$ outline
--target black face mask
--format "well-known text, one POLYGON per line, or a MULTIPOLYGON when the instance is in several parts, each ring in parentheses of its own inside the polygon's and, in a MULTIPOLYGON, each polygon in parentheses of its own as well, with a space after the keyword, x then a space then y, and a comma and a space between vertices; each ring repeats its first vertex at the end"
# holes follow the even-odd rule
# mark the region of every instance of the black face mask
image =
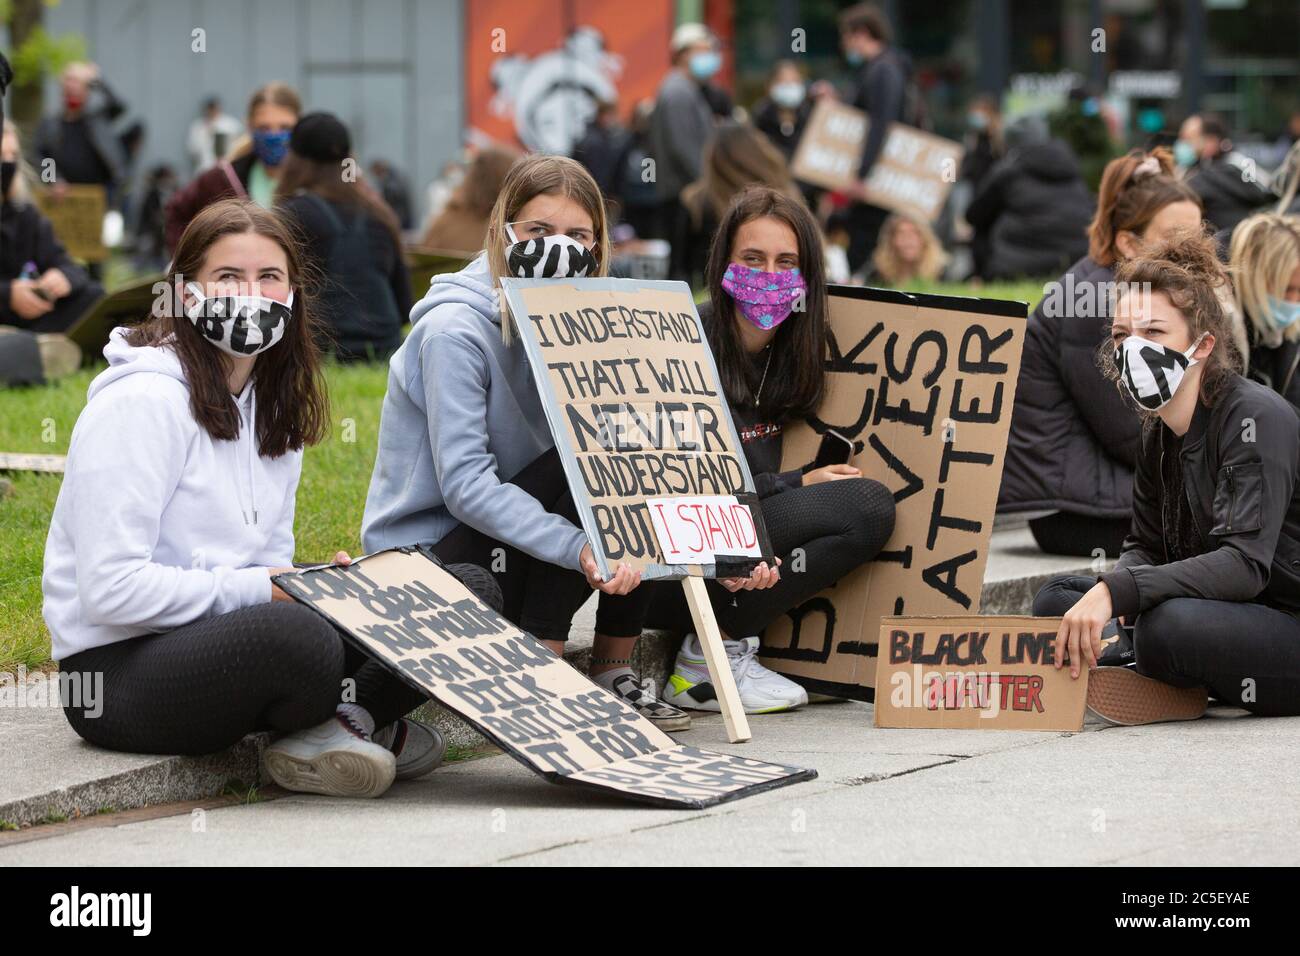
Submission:
POLYGON ((12 161, 0 162, 0 197, 7 198, 12 184, 15 178, 17 169, 17 163, 12 161))

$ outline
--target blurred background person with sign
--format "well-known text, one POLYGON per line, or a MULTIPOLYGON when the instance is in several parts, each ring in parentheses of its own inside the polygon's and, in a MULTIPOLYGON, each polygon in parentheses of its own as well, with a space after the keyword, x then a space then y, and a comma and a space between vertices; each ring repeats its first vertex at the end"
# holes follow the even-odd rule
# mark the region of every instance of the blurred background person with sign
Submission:
POLYGON ((1045 295, 1029 317, 998 504, 999 512, 1034 512, 1029 523, 1036 542, 1046 553, 1117 556, 1128 529, 1132 505, 1132 479, 1142 426, 1128 411, 1122 395, 1104 378, 1097 364, 1097 351, 1108 335, 1115 286, 1115 267, 1178 228, 1195 229, 1202 223, 1199 197, 1174 175, 1170 151, 1158 148, 1149 154, 1136 150, 1106 165, 1096 213, 1088 228, 1089 252, 1058 280, 1045 286, 1045 295))
POLYGON ((1114 568, 1098 577, 1066 576, 1050 582, 1035 596, 1034 615, 1064 617, 1057 636, 1056 665, 1067 659, 1073 677, 1099 662, 1135 665, 1097 667, 1088 677, 1087 706, 1112 724, 1131 725, 1201 717, 1209 695, 1259 715, 1300 715, 1300 442, 1300 425, 1294 408, 1273 390, 1241 376, 1230 318, 1221 306, 1220 291, 1229 281, 1211 239, 1198 230, 1149 247, 1116 270, 1121 285, 1105 373, 1131 400, 1129 415, 1146 417, 1135 483, 1131 528, 1114 568), (1121 637, 1105 652, 1101 641, 1119 618, 1121 637))
POLYGON ((641 584, 640 573, 621 563, 611 578, 603 579, 579 518, 525 350, 513 329, 514 320, 499 304, 498 280, 504 276, 557 279, 607 275, 611 250, 603 197, 589 173, 573 159, 535 153, 516 162, 505 179, 488 227, 484 252, 458 273, 435 276, 426 295, 411 312, 412 329, 391 360, 375 464, 363 517, 362 542, 367 551, 424 543, 444 562, 467 562, 491 569, 502 589, 505 617, 561 655, 575 614, 595 590, 600 591, 590 676, 665 731, 689 728, 690 716, 658 699, 637 680, 630 659, 642 629, 653 585, 641 584))
POLYGON ((1030 115, 1011 124, 1004 135, 1008 153, 984 176, 964 215, 984 245, 981 278, 987 281, 1049 275, 1064 269, 1087 252, 1086 228, 1094 213, 1094 201, 1082 179, 1077 160, 1064 143, 1049 136, 1046 122, 1030 115))
POLYGON ((208 204, 229 197, 248 198, 265 208, 271 208, 281 166, 288 152, 289 136, 302 111, 301 99, 296 91, 286 83, 272 82, 257 89, 249 100, 247 120, 250 133, 236 142, 228 156, 218 161, 216 165, 197 175, 189 184, 172 195, 166 206, 166 232, 168 248, 173 248, 191 219, 208 204))
POLYGON ((39 381, 77 370, 82 356, 78 347, 61 335, 102 296, 102 288, 87 275, 86 271, 70 259, 47 220, 29 200, 27 177, 23 175, 20 140, 16 126, 5 119, 0 148, 0 330, 19 329, 24 337, 39 337, 26 342, 6 336, 0 344, 3 353, 1 378, 10 383, 39 381))
POLYGON ((361 177, 347 128, 332 114, 320 112, 304 115, 293 129, 277 187, 278 208, 297 229, 308 263, 322 282, 316 301, 322 329, 327 334, 321 345, 343 361, 386 359, 401 344, 401 328, 412 306, 412 290, 396 214, 361 177))
POLYGON ((297 246, 282 219, 246 201, 230 200, 205 208, 182 235, 167 283, 173 298, 162 314, 129 329, 116 329, 106 353, 110 365, 90 385, 89 402, 76 423, 44 557, 44 614, 62 673, 103 679, 102 713, 69 706, 64 712, 74 731, 94 745, 126 752, 200 755, 222 751, 258 729, 286 733, 267 748, 266 766, 276 783, 291 790, 355 797, 378 796, 398 777, 419 776, 437 767, 446 745, 434 729, 403 720, 426 696, 347 644, 330 623, 274 586, 272 576, 293 572, 295 500, 304 449, 328 435, 329 408, 297 246), (353 678, 354 702, 340 702, 344 678, 353 678))
POLYGON ((934 282, 942 277, 948 257, 938 239, 928 224, 902 213, 894 213, 887 218, 882 228, 878 244, 872 254, 872 270, 866 277, 869 284, 883 283, 890 287, 900 287, 915 281, 934 282))
MULTIPOLYGON (((710 253, 707 277, 711 300, 700 309, 723 386, 761 502, 762 516, 781 567, 758 577, 709 581, 707 585, 745 713, 778 712, 808 703, 803 687, 759 664, 760 634, 768 624, 876 556, 894 529, 894 500, 888 489, 847 463, 855 448, 845 439, 826 453, 832 462, 781 471, 784 424, 815 415, 826 388, 827 302, 823 246, 816 222, 801 201, 773 188, 755 186, 737 195, 723 216, 710 253)), ((683 708, 717 711, 719 707, 696 634, 687 633, 665 692, 666 700, 683 708)), ((662 587, 656 593, 651 622, 690 632, 693 624, 682 590, 662 587)))
MULTIPOLYGON (((920 128, 926 127, 924 105, 912 76, 912 63, 907 53, 892 46, 893 31, 886 15, 874 3, 861 3, 844 10, 839 19, 841 47, 850 66, 857 71, 853 88, 845 102, 868 114, 869 126, 857 175, 858 184, 844 192, 853 203, 848 210, 847 225, 850 241, 847 253, 851 270, 856 273, 866 265, 888 213, 886 209, 864 202, 863 186, 880 156, 890 124, 897 122, 920 128)), ((831 89, 823 83, 818 90, 824 94, 831 89)))
POLYGON ((1300 217, 1263 213, 1244 219, 1233 232, 1230 253, 1230 264, 1237 304, 1244 316, 1249 345, 1245 364, 1252 378, 1272 388, 1296 406, 1300 407, 1300 321, 1300 217))

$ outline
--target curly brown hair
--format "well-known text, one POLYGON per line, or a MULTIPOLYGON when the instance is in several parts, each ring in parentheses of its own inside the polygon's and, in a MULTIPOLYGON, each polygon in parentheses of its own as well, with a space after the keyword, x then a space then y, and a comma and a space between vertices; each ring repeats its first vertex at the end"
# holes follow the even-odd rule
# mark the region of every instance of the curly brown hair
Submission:
MULTIPOLYGON (((1211 352, 1203 361, 1200 390, 1202 399, 1207 405, 1213 405, 1242 370, 1242 358, 1233 340, 1231 321, 1220 296, 1229 288, 1228 272, 1217 256, 1214 239, 1203 231, 1179 231, 1145 249, 1141 256, 1120 263, 1115 273, 1123 296, 1138 288, 1144 295, 1163 294, 1185 319, 1193 342, 1206 333, 1214 335, 1215 343, 1211 352)), ((1114 349, 1109 339, 1100 344, 1099 358, 1103 373, 1125 393, 1114 358, 1114 349)))

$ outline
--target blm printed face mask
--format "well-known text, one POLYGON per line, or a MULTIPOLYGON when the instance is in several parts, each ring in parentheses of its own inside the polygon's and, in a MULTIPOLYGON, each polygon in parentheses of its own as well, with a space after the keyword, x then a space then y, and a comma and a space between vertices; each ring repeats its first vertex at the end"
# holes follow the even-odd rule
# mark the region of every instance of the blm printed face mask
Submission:
POLYGON ((205 297, 197 284, 191 283, 186 288, 196 300, 186 309, 186 316, 209 342, 228 354, 238 357, 256 355, 267 350, 280 341, 292 316, 293 292, 289 292, 288 301, 283 303, 267 297, 245 295, 205 297))
POLYGON ((1114 358, 1122 379, 1134 399, 1143 407, 1150 410, 1158 410, 1171 401, 1188 368, 1197 363, 1191 357, 1204 338, 1200 337, 1183 353, 1135 335, 1128 335, 1116 349, 1114 358))
POLYGON ((510 224, 506 224, 506 231, 511 242, 506 251, 506 263, 508 276, 520 278, 578 278, 598 274, 598 264, 593 253, 580 243, 566 235, 554 235, 518 241, 510 224))

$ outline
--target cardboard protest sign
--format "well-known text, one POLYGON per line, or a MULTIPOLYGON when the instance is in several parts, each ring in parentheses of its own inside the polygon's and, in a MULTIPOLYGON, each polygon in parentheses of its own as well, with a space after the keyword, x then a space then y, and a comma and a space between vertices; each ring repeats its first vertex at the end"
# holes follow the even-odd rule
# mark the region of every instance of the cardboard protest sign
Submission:
MULTIPOLYGON (((929 222, 938 218, 957 175, 964 151, 960 144, 899 123, 891 123, 879 156, 865 181, 866 202, 929 222)), ((829 189, 841 189, 856 181, 870 121, 864 112, 828 99, 820 99, 814 107, 790 168, 796 179, 829 189)))
POLYGON ((62 198, 56 199, 50 189, 34 190, 33 201, 40 211, 50 222, 56 236, 72 257, 89 262, 98 262, 107 258, 109 252, 103 244, 103 222, 106 210, 106 193, 103 186, 90 184, 67 184, 62 198))
POLYGON ((871 701, 880 618, 887 615, 978 613, 989 540, 1004 459, 1028 311, 1025 303, 903 293, 886 290, 831 286, 828 302, 832 339, 827 360, 828 390, 816 417, 785 429, 782 470, 802 467, 814 460, 822 434, 830 427, 855 442, 852 464, 893 491, 896 513, 894 532, 878 557, 770 625, 763 636, 762 662, 815 691, 871 701))
POLYGON ((27 471, 47 473, 61 473, 65 471, 66 455, 15 453, 0 453, 0 471, 27 471))
POLYGON ((166 303, 170 302, 166 277, 161 274, 153 274, 138 279, 115 289, 102 297, 64 333, 82 349, 83 357, 90 360, 99 356, 108 342, 112 331, 115 327, 134 325, 147 319, 152 315, 164 314, 166 303))
POLYGON ((332 566, 276 576, 275 582, 290 595, 324 615, 356 645, 466 721, 516 759, 551 782, 575 784, 651 804, 674 807, 698 808, 816 777, 813 771, 681 746, 621 700, 586 677, 545 646, 501 617, 423 550, 406 548, 375 553, 346 567, 332 566))
POLYGON ((504 277, 502 284, 516 327, 525 347, 578 510, 602 572, 609 576, 621 561, 640 571, 645 580, 746 574, 761 560, 773 560, 754 485, 691 294, 686 283, 629 279, 527 280, 504 277))
POLYGON ((947 617, 884 617, 880 629, 874 724, 879 727, 906 728, 1079 731, 1083 724, 1088 674, 1086 667, 1075 680, 1066 666, 1057 670, 1054 644, 1061 618, 951 616, 947 617))

